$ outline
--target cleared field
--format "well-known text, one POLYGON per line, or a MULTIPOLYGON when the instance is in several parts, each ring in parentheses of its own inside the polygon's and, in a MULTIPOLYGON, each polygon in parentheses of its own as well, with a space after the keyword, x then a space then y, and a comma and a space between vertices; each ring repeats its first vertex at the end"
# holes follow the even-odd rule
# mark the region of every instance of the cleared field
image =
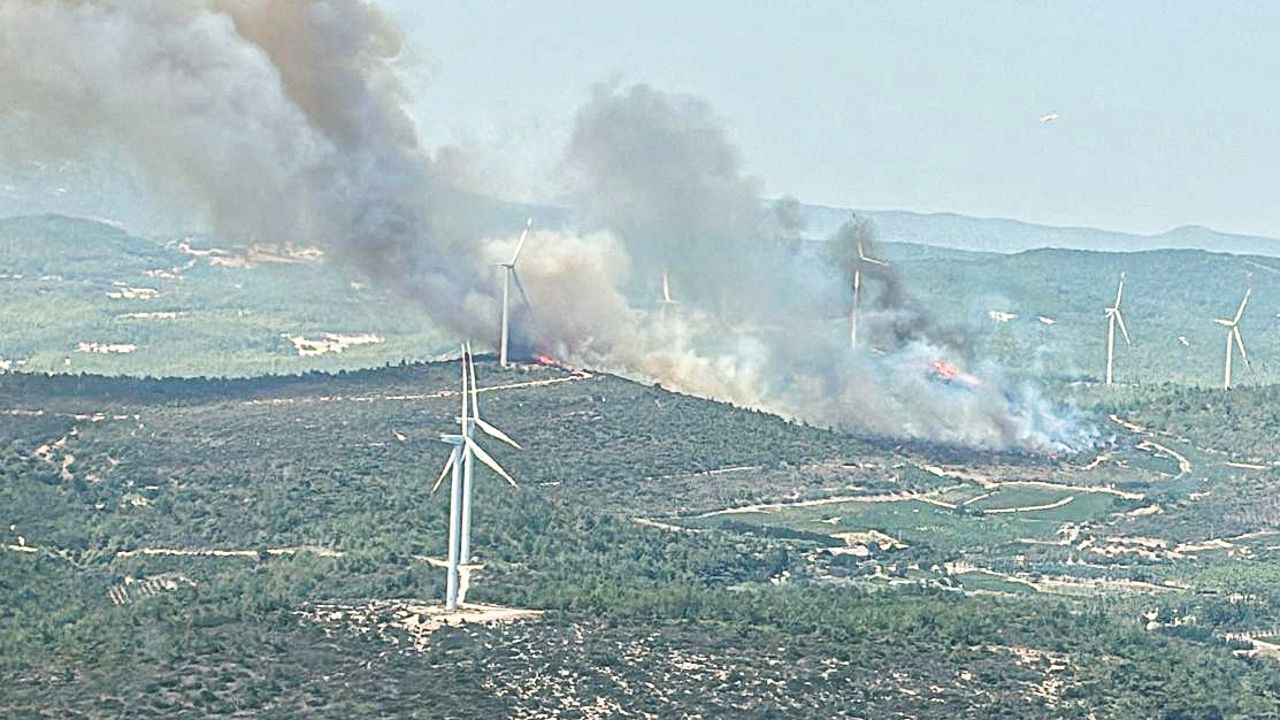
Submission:
POLYGON ((1054 538, 1063 524, 1099 521, 1133 507, 1136 502, 1107 493, 1065 488, 1015 486, 999 488, 984 495, 975 495, 972 502, 949 507, 932 498, 924 499, 915 498, 887 501, 849 501, 820 505, 786 506, 771 510, 725 513, 708 517, 683 519, 680 523, 689 527, 715 527, 751 531, 758 528, 765 534, 823 541, 825 537, 852 531, 879 530, 912 546, 925 546, 937 549, 988 547, 1016 542, 1024 538, 1047 540, 1054 538))

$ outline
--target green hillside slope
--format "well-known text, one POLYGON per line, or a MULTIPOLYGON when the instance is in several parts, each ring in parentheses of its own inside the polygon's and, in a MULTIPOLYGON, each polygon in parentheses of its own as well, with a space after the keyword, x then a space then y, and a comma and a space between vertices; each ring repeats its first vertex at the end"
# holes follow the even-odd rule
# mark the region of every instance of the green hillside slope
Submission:
MULTIPOLYGON (((455 364, 437 364, 327 376, 218 381, 12 375, 0 378, 0 417, 7 443, 0 458, 0 608, 0 716, 281 717, 639 716, 1007 718, 1186 717, 1266 718, 1280 715, 1280 686, 1267 659, 1241 659, 1215 634, 1270 628, 1276 622, 1275 555, 1264 536, 1182 559, 1107 556, 1089 548, 1118 546, 1111 536, 1156 535, 1198 512, 1194 491, 1228 499, 1242 481, 1190 444, 1159 440, 1191 461, 1194 483, 1174 478, 1178 464, 1123 440, 1099 463, 967 453, 965 482, 927 453, 868 442, 611 378, 537 367, 503 371, 486 362, 478 368, 485 414, 524 443, 527 451, 497 450, 521 487, 477 475, 476 547, 484 569, 472 580, 471 600, 546 611, 540 618, 419 633, 413 608, 441 596, 441 572, 423 561, 444 548, 445 498, 428 492, 445 450, 435 437, 453 422, 455 364), (839 555, 839 530, 898 530, 910 546, 839 555), (1089 487, 1120 488, 1111 506, 1044 500, 1098 494, 1089 487), (896 493, 926 494, 933 516, 883 499, 896 493), (858 498, 879 510, 869 527, 844 507, 858 498), (1156 500, 1168 509, 1160 516, 1132 515, 1128 508, 1156 500), (746 511, 748 503, 833 502, 746 511), (1053 543, 1059 526, 1080 528, 1068 543, 1053 543), (994 499, 981 483, 1010 483, 994 499)), ((1234 516, 1231 529, 1274 526, 1274 508, 1234 516)), ((1249 484, 1275 482, 1275 470, 1252 475, 1249 484)), ((1128 405, 1107 409, 1124 414, 1146 412, 1128 405)), ((1271 413, 1255 403, 1240 412, 1271 413)))
MULTIPOLYGON (((413 304, 366 285, 342 267, 303 249, 221 246, 206 238, 139 239, 109 225, 52 216, 0 220, 0 357, 27 371, 190 376, 237 376, 379 366, 449 352, 456 340, 435 330, 426 315, 415 313, 413 304), (301 356, 293 338, 326 346, 326 333, 364 338, 322 354, 301 356)), ((1225 335, 1211 319, 1231 315, 1249 282, 1256 292, 1242 327, 1254 366, 1237 374, 1240 382, 1258 384, 1277 380, 1280 345, 1280 261, 1263 257, 1221 255, 1195 251, 1157 251, 1123 254, 1048 249, 1005 255, 889 243, 884 252, 905 280, 906 291, 948 325, 966 329, 980 357, 995 360, 1013 373, 1066 381, 1101 377, 1105 350, 1103 309, 1112 301, 1119 273, 1129 273, 1125 313, 1135 344, 1117 350, 1117 377, 1121 382, 1213 384, 1220 382, 1225 335), (991 319, 992 311, 1018 315, 1004 324, 991 319)), ((832 316, 843 313, 846 299, 832 298, 832 316)), ((878 289, 871 282, 867 294, 872 302, 878 289)), ((832 334, 844 331, 833 321, 832 334)))

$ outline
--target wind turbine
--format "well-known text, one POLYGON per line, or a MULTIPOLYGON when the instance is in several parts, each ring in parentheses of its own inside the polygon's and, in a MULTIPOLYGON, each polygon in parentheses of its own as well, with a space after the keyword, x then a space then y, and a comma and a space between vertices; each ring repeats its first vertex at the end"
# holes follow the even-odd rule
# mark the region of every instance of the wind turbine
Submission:
POLYGON ((1246 291, 1237 311, 1232 319, 1215 319, 1214 322, 1227 328, 1226 351, 1224 378, 1224 389, 1230 389, 1232 384, 1233 359, 1234 351, 1233 344, 1238 348, 1243 362, 1248 368, 1249 362, 1239 327, 1240 322, 1252 292, 1251 286, 1246 291))
POLYGON ((502 293, 501 333, 499 359, 502 367, 508 367, 509 323, 509 287, 514 282, 526 305, 532 308, 528 295, 516 271, 515 266, 530 232, 532 224, 532 218, 528 218, 510 261, 498 265, 504 269, 502 293))
POLYGON ((661 275, 661 301, 663 304, 663 318, 668 317, 672 311, 672 307, 677 304, 671 295, 668 271, 664 270, 661 275))
POLYGON ((469 348, 464 345, 462 359, 462 413, 458 419, 461 432, 457 434, 441 434, 440 440, 452 446, 451 454, 432 489, 432 495, 438 490, 446 476, 451 476, 448 552, 446 564, 447 578, 445 609, 451 612, 457 608, 459 587, 459 564, 469 562, 470 538, 471 492, 473 469, 473 458, 478 458, 514 487, 517 483, 498 463, 470 437, 477 426, 483 432, 517 446, 514 441, 472 412, 472 408, 478 396, 474 378, 474 367, 469 348))
POLYGON ((1131 340, 1121 312, 1121 304, 1126 274, 1121 273, 1118 286, 1117 295, 1113 306, 1106 308, 1105 313, 1108 321, 1107 340, 1107 358, 1105 384, 1110 386, 1113 382, 1113 371, 1115 336, 1115 331, 1118 324, 1127 345, 1131 345, 1131 340))
MULTIPOLYGON (((464 453, 462 514, 461 521, 460 556, 462 563, 469 563, 471 559, 471 507, 473 466, 472 457, 478 457, 513 487, 517 486, 513 478, 494 461, 480 446, 471 441, 464 453)), ((522 449, 520 445, 504 433, 480 417, 474 359, 469 342, 466 348, 466 356, 469 373, 471 400, 471 412, 470 425, 467 430, 467 437, 476 427, 485 434, 518 449, 522 449)))
MULTIPOLYGON (((432 490, 432 495, 438 489, 446 476, 451 476, 451 487, 449 513, 448 545, 446 565, 446 588, 445 609, 451 612, 457 609, 459 578, 459 547, 458 543, 460 530, 463 450, 465 443, 466 420, 460 417, 463 434, 441 434, 439 440, 452 446, 450 454, 432 490)), ((464 406, 463 416, 466 416, 466 395, 467 371, 464 359, 462 374, 464 406)))
POLYGON ((861 290, 861 272, 864 264, 888 267, 888 262, 868 257, 865 253, 860 239, 856 244, 858 259, 854 272, 853 283, 853 296, 850 314, 850 336, 851 346, 856 349, 861 290))

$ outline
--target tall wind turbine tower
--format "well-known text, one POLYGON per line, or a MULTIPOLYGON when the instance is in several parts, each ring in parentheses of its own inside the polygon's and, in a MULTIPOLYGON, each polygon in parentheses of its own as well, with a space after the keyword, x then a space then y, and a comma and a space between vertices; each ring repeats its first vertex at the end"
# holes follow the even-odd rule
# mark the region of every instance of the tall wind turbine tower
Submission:
POLYGON ((1233 371, 1233 359, 1234 351, 1237 347, 1242 360, 1248 368, 1249 362, 1239 327, 1240 322, 1251 295, 1252 289, 1248 288, 1239 306, 1237 311, 1232 319, 1215 319, 1214 322, 1227 328, 1225 368, 1224 373, 1224 389, 1230 389, 1232 385, 1233 371))
POLYGON ((860 309, 861 285, 862 269, 864 265, 871 265, 883 267, 889 267, 887 262, 869 257, 865 254, 862 242, 858 240, 856 244, 857 254, 857 262, 855 266, 853 280, 853 296, 850 314, 850 337, 851 347, 856 348, 857 344, 858 324, 860 309))
MULTIPOLYGON (((464 451, 462 508, 459 553, 462 563, 470 563, 472 559, 471 550, 471 532, 473 457, 478 457, 499 475, 514 487, 517 487, 514 479, 477 445, 473 442, 464 451)), ((518 443, 500 430, 481 418, 478 403, 478 392, 475 371, 474 356, 468 343, 466 350, 466 359, 469 370, 471 401, 471 414, 469 419, 468 436, 477 428, 485 434, 518 449, 522 449, 518 443)))
POLYGON ((451 476, 451 485, 449 513, 448 546, 446 564, 446 572, 447 576, 445 606, 446 611, 454 611, 457 607, 459 580, 459 542, 461 514, 463 454, 465 446, 467 425, 466 416, 466 401, 467 367, 464 359, 462 370, 463 415, 459 419, 462 430, 462 434, 440 434, 440 440, 452 446, 449 457, 444 466, 432 489, 433 494, 440 486, 446 476, 451 476))
POLYGON ((475 404, 478 397, 475 381, 474 366, 468 346, 463 346, 461 395, 462 399, 462 412, 458 419, 461 432, 457 434, 442 434, 440 440, 452 446, 451 454, 432 489, 433 494, 438 490, 446 476, 451 476, 450 513, 447 559, 446 563, 447 577, 445 609, 451 612, 457 608, 459 588, 459 565, 470 561, 471 494, 473 470, 473 459, 477 458, 514 487, 517 483, 492 457, 472 439, 471 435, 477 427, 483 432, 518 447, 516 443, 499 430, 480 418, 475 404))
POLYGON ((1124 288, 1125 274, 1121 272, 1115 303, 1104 311, 1108 321, 1107 338, 1107 356, 1105 380, 1105 385, 1111 385, 1113 381, 1113 371, 1115 336, 1115 331, 1118 326, 1123 334, 1126 344, 1131 346, 1131 340, 1121 312, 1121 304, 1124 288))
POLYGON ((531 306, 527 293, 519 278, 515 266, 530 232, 532 224, 532 218, 528 218, 510 261, 498 265, 504 269, 502 291, 501 329, 499 359, 502 367, 508 367, 509 323, 509 294, 510 286, 513 282, 519 291, 526 305, 531 306))

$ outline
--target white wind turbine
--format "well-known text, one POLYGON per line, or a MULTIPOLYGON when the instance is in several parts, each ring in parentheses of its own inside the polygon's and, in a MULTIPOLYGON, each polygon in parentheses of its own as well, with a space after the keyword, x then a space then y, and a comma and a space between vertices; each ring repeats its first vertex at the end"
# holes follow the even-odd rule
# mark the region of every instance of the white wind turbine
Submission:
POLYGON ((661 300, 663 304, 663 314, 664 318, 670 315, 673 306, 678 303, 671 296, 669 277, 668 272, 664 270, 661 275, 661 300))
POLYGON ((530 232, 533 218, 528 218, 510 261, 498 264, 504 269, 502 292, 501 332, 499 358, 501 366, 508 367, 509 323, 509 293, 510 285, 514 282, 527 306, 532 307, 527 293, 517 273, 515 266, 530 232))
POLYGON ((446 610, 455 610, 458 604, 459 586, 459 564, 469 562, 470 556, 471 493, 473 469, 473 458, 477 458, 514 487, 517 483, 492 457, 471 438, 472 431, 478 427, 484 433, 519 447, 513 440, 471 411, 478 396, 475 385, 473 361, 468 347, 464 345, 462 361, 462 413, 459 418, 460 434, 445 434, 440 436, 441 441, 453 446, 450 456, 432 489, 433 494, 438 490, 445 477, 451 475, 451 489, 447 568, 446 610))
POLYGON ((862 242, 858 240, 856 245, 858 260, 854 270, 853 285, 853 296, 850 314, 850 335, 851 347, 856 348, 857 344, 858 323, 860 308, 861 284, 862 268, 864 264, 874 265, 882 267, 889 267, 887 262, 869 257, 865 254, 862 242))
MULTIPOLYGON (((464 455, 462 516, 461 521, 460 556, 462 563, 469 563, 471 559, 471 534, 472 456, 476 456, 514 487, 517 483, 502 468, 475 443, 471 443, 464 455)), ((518 449, 522 449, 519 444, 503 432, 481 418, 478 403, 478 387, 476 381, 474 357, 468 342, 466 353, 469 372, 471 399, 471 422, 473 427, 478 428, 485 434, 518 449)), ((469 437, 471 428, 467 428, 469 437)))
POLYGON ((1124 288, 1125 274, 1121 272, 1115 301, 1113 305, 1105 309, 1105 314, 1108 320, 1107 339, 1107 358, 1105 384, 1109 385, 1113 384, 1113 371, 1115 336, 1116 326, 1120 328, 1127 345, 1131 345, 1131 341, 1121 310, 1121 304, 1124 288))
POLYGON ((1225 319, 1215 319, 1214 322, 1227 328, 1225 368, 1224 373, 1224 389, 1230 389, 1232 384, 1234 345, 1239 351, 1242 360, 1248 368, 1249 362, 1239 327, 1240 322, 1251 295, 1252 289, 1248 288, 1233 318, 1229 320, 1225 319))

